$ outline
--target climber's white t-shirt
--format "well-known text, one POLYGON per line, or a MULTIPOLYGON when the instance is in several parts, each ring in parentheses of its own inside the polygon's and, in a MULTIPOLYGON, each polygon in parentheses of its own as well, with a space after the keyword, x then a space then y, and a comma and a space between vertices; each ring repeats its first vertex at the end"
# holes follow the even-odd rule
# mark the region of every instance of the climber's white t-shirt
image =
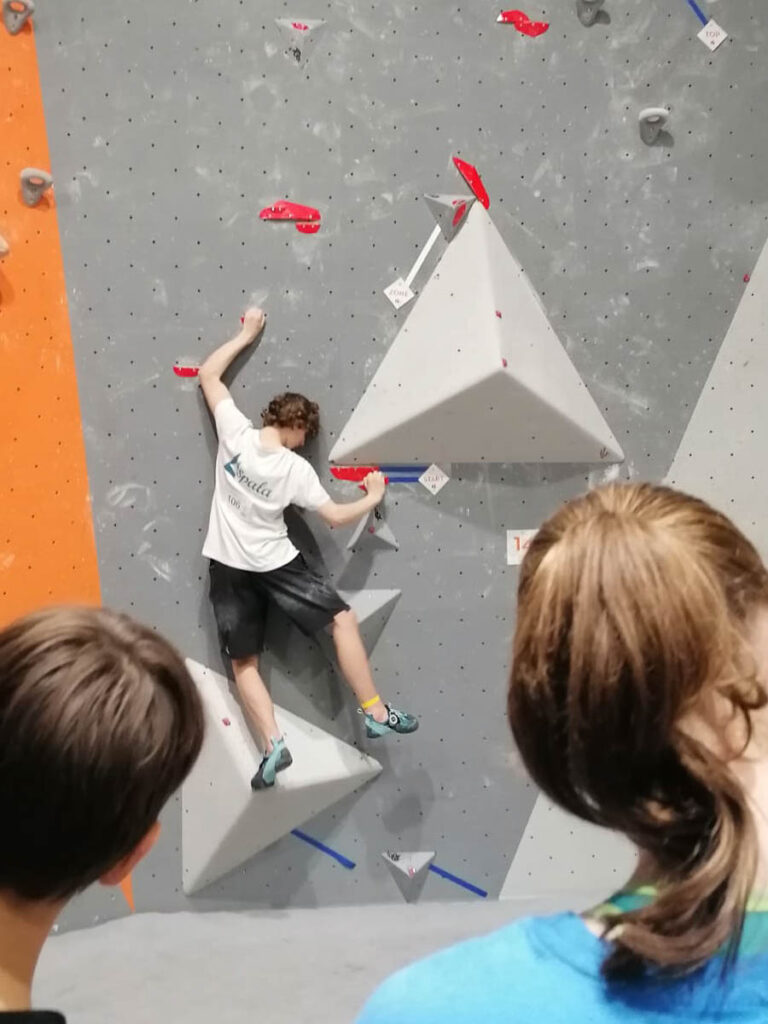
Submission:
POLYGON ((203 549, 204 556, 235 568, 264 572, 286 565, 299 553, 288 538, 283 512, 291 503, 314 511, 331 500, 312 466, 303 458, 287 448, 266 448, 261 445, 259 432, 229 397, 216 405, 214 414, 219 443, 216 464, 216 477, 208 530, 203 549))

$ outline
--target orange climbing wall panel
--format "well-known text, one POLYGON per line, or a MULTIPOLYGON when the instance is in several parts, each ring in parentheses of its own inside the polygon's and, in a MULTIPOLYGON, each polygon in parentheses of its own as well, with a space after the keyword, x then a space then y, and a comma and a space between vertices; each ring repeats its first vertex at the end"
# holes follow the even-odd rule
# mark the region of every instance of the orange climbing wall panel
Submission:
POLYGON ((12 36, 0 25, 0 230, 12 250, 0 263, 0 555, 0 625, 37 606, 66 601, 100 603, 100 588, 83 435, 55 200, 51 191, 36 208, 26 208, 20 197, 19 172, 28 165, 50 170, 44 111, 33 30, 29 22, 18 36, 12 36))

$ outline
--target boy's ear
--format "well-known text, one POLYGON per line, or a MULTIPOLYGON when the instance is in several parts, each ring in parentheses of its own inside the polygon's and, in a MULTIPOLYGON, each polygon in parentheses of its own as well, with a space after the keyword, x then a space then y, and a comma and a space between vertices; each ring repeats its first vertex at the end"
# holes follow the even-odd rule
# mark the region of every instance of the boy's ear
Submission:
POLYGON ((125 857, 101 876, 99 880, 102 885, 109 886, 119 885, 132 871, 135 867, 153 847, 159 836, 161 828, 160 822, 156 821, 130 854, 125 857))

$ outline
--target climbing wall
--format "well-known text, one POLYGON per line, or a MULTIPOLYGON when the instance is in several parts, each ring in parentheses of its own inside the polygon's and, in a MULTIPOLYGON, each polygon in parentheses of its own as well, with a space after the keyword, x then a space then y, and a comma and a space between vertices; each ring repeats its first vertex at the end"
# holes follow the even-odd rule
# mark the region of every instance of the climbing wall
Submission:
MULTIPOLYGON (((200 555, 212 485, 214 433, 194 378, 177 375, 235 332, 244 306, 259 301, 269 310, 269 325, 258 349, 238 362, 232 393, 254 419, 273 393, 291 386, 321 402, 324 431, 308 453, 336 498, 356 498, 355 480, 333 479, 327 458, 368 398, 379 367, 453 250, 479 217, 488 217, 540 307, 540 327, 583 385, 598 450, 595 461, 561 462, 548 450, 484 451, 483 403, 467 401, 466 447, 438 452, 449 481, 435 494, 417 481, 425 465, 393 471, 383 514, 348 548, 352 529, 329 532, 309 516, 301 540, 347 592, 399 591, 371 657, 382 689, 395 702, 423 716, 417 736, 369 744, 324 647, 306 642, 275 616, 265 671, 279 705, 306 725, 376 758, 383 771, 194 894, 182 891, 182 795, 168 807, 160 845, 133 877, 137 910, 497 897, 509 876, 523 891, 528 868, 556 830, 541 814, 528 822, 538 795, 517 766, 505 725, 503 691, 518 569, 507 563, 507 532, 519 539, 564 499, 607 477, 663 479, 671 464, 768 234, 768 139, 763 127, 768 21, 763 2, 609 1, 589 28, 577 19, 576 3, 542 0, 509 20, 485 0, 444 4, 374 5, 345 0, 302 8, 280 2, 170 0, 134 8, 79 0, 61 6, 38 0, 34 35, 4 36, 2 52, 36 43, 64 272, 57 309, 68 308, 102 599, 154 623, 206 671, 223 673, 207 598, 207 568, 200 555), (474 194, 453 157, 478 170, 489 206, 478 199, 457 224, 437 208, 474 194), (639 114, 652 106, 669 112, 651 146, 641 139, 639 114), (700 40, 699 12, 720 22, 729 37, 713 52, 700 40), (410 275, 438 220, 438 236, 422 265, 410 275), (283 200, 303 205, 298 222, 284 218, 283 200)), ((0 263, 1 317, 24 289, 41 295, 41 274, 55 271, 56 248, 31 264, 0 263)), ((440 346, 431 362, 403 360, 400 383, 422 414, 443 384, 440 346)), ((511 381, 532 372, 531 335, 500 334, 495 322, 476 342, 484 352, 494 336, 511 381)), ((62 924, 70 928, 126 912, 122 898, 94 888, 70 907, 62 924)), ((52 386, 65 372, 54 359, 42 362, 43 389, 30 394, 49 428, 52 386)), ((18 252, 16 187, 3 186, 0 231, 18 252)), ((11 335, 26 359, 47 349, 39 322, 28 339, 18 312, 11 335)), ((617 850, 597 845, 611 885, 617 850)), ((32 158, 3 149, 6 175, 32 158)), ((6 123, 27 99, 5 93, 6 123)), ((24 422, 30 452, 44 426, 24 422)), ((15 546, 18 526, 3 544, 5 561, 15 546)), ((361 462, 351 448, 336 460, 343 464, 361 462)), ((584 853, 591 836, 568 836, 584 853)), ((92 576, 72 589, 93 594, 92 576)))

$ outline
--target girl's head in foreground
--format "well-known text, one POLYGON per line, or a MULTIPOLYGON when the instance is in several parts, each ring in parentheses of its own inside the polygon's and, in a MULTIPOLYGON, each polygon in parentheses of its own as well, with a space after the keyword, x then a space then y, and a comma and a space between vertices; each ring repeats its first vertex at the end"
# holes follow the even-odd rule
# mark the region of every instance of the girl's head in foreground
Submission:
POLYGON ((539 530, 522 564, 508 710, 512 730, 528 770, 545 793, 573 814, 625 834, 640 850, 659 892, 652 905, 611 919, 606 975, 616 977, 656 968, 678 972, 698 967, 725 946, 734 957, 758 865, 758 839, 749 791, 768 762, 768 746, 762 742, 764 693, 760 649, 768 650, 768 601, 768 574, 755 548, 727 518, 701 501, 662 487, 630 484, 603 487, 565 505, 539 530))

